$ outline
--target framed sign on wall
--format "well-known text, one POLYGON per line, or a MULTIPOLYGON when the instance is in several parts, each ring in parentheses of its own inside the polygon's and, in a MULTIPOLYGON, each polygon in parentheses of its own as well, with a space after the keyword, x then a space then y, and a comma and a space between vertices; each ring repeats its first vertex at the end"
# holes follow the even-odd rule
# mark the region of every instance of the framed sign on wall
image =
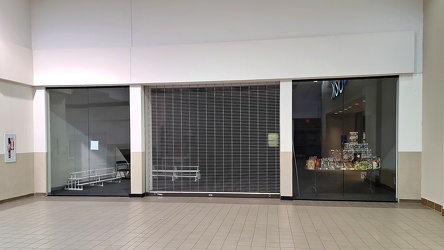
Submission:
POLYGON ((4 138, 5 158, 5 162, 16 162, 16 135, 14 134, 5 134, 4 138))

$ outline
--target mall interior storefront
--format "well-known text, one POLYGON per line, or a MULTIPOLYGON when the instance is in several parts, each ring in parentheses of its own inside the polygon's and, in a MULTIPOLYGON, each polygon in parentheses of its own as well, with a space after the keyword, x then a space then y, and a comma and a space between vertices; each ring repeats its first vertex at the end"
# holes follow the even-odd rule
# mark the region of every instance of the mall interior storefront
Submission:
MULTIPOLYGON (((145 112, 146 157, 145 169, 146 194, 158 195, 239 195, 279 197, 282 175, 280 167, 280 137, 293 137, 293 199, 396 201, 397 151, 397 76, 375 78, 292 81, 292 115, 280 112, 280 86, 278 82, 245 84, 152 86, 145 87, 145 112), (280 133, 280 116, 291 116, 293 123, 292 136, 280 133)), ((130 101, 128 86, 108 88, 52 88, 47 90, 49 99, 50 155, 49 179, 51 195, 94 195, 127 196, 131 194, 130 101)))

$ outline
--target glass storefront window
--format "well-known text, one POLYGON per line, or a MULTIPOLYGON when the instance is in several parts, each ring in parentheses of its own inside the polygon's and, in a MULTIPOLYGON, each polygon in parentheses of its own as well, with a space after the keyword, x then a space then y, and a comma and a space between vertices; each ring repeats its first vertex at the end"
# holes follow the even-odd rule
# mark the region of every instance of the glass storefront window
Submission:
POLYGON ((300 199, 353 200, 367 200, 390 201, 396 200, 396 133, 397 78, 392 77, 384 78, 352 79, 344 79, 324 81, 294 81, 293 86, 293 135, 295 176, 294 181, 294 197, 300 199))
POLYGON ((117 87, 115 88, 72 88, 48 89, 50 108, 49 122, 50 140, 49 194, 54 195, 102 195, 127 196, 130 192, 130 184, 129 175, 130 171, 129 110, 129 87, 117 87))

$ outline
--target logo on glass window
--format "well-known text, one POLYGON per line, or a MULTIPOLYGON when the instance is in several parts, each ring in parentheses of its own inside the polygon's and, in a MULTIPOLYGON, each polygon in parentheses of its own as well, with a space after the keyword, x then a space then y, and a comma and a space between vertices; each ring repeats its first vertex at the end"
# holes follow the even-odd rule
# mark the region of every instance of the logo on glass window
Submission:
POLYGON ((332 87, 332 92, 331 99, 335 99, 337 97, 341 94, 343 93, 345 85, 346 85, 347 81, 348 80, 335 80, 330 82, 332 87))

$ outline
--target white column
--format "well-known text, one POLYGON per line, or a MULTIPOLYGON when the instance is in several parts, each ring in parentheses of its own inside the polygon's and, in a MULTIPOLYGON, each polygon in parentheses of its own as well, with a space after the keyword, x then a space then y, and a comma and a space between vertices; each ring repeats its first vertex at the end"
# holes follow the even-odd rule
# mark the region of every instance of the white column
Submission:
POLYGON ((145 144, 144 111, 144 87, 141 85, 130 86, 130 129, 131 151, 131 192, 130 196, 138 197, 138 196, 142 197, 145 193, 145 144))
POLYGON ((422 151, 422 78, 422 74, 405 74, 399 76, 399 83, 398 118, 398 151, 402 152, 407 151, 419 152, 422 151))
POLYGON ((292 153, 292 86, 292 80, 282 80, 280 83, 280 189, 281 197, 286 198, 292 198, 293 194, 292 153))
MULTIPOLYGON (((404 74, 399 76, 398 93, 398 157, 397 179, 396 181, 397 187, 397 195, 398 199, 402 199, 421 200, 421 172, 422 138, 423 114, 422 110, 423 106, 423 97, 422 92, 423 88, 422 81, 422 74, 404 74)), ((435 105, 437 104, 434 101, 430 102, 435 105)), ((430 112, 434 113, 435 111, 430 112)))
POLYGON ((33 106, 33 121, 34 161, 34 193, 43 194, 47 194, 48 163, 47 160, 48 155, 47 148, 47 95, 45 87, 39 87, 34 89, 33 106))

